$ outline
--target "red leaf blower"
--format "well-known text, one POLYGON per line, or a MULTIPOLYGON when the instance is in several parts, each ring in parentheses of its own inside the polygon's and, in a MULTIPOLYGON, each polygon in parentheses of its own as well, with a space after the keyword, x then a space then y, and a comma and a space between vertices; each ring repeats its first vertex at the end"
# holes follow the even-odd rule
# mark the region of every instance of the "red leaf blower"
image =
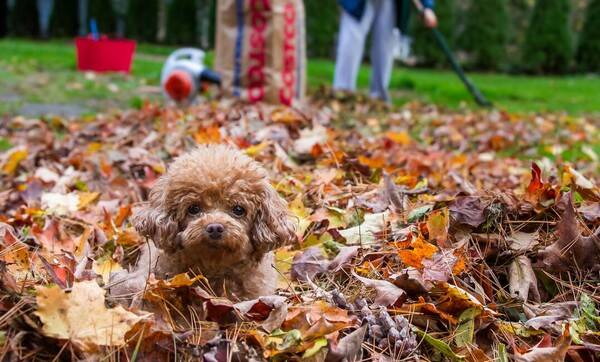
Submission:
POLYGON ((202 50, 194 48, 183 48, 175 51, 168 57, 161 71, 161 87, 165 96, 169 99, 179 104, 184 104, 191 103, 203 88, 203 84, 210 84, 221 85, 221 78, 219 74, 208 68, 204 64, 205 53, 202 50))

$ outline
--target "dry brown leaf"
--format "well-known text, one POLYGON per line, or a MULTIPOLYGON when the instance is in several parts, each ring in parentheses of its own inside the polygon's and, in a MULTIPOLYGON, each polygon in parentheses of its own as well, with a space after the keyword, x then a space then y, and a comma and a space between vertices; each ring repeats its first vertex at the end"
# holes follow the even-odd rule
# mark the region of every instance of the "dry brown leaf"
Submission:
POLYGON ((362 344, 365 338, 367 328, 366 324, 360 328, 345 336, 337 342, 332 343, 328 345, 329 349, 325 362, 337 362, 346 361, 350 362, 362 360, 362 344))
POLYGON ((394 280, 394 284, 404 290, 410 295, 421 295, 426 293, 432 287, 431 283, 425 280, 424 279, 421 272, 413 267, 410 267, 397 274, 391 276, 394 280))
POLYGON ((578 210, 581 214, 588 222, 592 223, 596 223, 600 222, 600 202, 596 202, 591 204, 585 205, 578 208, 578 210))
POLYGON ((30 271, 31 261, 31 257, 27 245, 20 241, 15 234, 13 229, 10 225, 0 222, 0 261, 7 264, 7 269, 16 280, 22 280, 26 279, 30 271))
POLYGON ((295 255, 292 262, 291 271, 291 277, 295 280, 305 281, 308 280, 312 280, 315 276, 328 270, 329 262, 322 253, 320 247, 312 247, 307 249, 303 252, 295 255))
POLYGON ((72 290, 68 293, 57 286, 36 288, 37 292, 37 301, 38 307, 35 313, 43 323, 43 333, 50 337, 69 340, 86 351, 94 351, 100 346, 122 346, 125 342, 124 336, 136 323, 145 317, 127 311, 120 306, 109 310, 105 306, 105 292, 94 280, 74 283, 72 290))
POLYGON ((568 325, 567 325, 562 336, 557 341, 556 345, 552 347, 535 347, 530 351, 521 355, 515 355, 515 360, 521 362, 563 362, 571 342, 568 325))
POLYGON ((364 222, 357 226, 342 230, 339 230, 340 235, 346 239, 346 244, 351 245, 355 245, 359 244, 363 246, 367 246, 371 244, 375 241, 375 234, 383 229, 390 218, 390 212, 381 212, 383 213, 367 214, 364 218, 364 222))
POLYGON ((517 231, 507 237, 507 241, 509 242, 509 247, 513 250, 521 252, 530 251, 538 242, 539 232, 529 233, 517 231))
POLYGON ((578 192, 583 196, 583 198, 591 201, 600 202, 600 189, 593 182, 586 178, 580 173, 568 165, 564 165, 563 168, 563 181, 562 179, 563 186, 571 186, 578 192))
POLYGON ((352 274, 367 287, 375 289, 376 295, 374 302, 376 304, 384 307, 400 304, 406 299, 406 294, 404 291, 388 281, 371 279, 358 276, 353 270, 352 274))
POLYGON ((307 306, 291 306, 285 321, 282 326, 282 330, 286 330, 296 329, 300 331, 304 340, 308 340, 324 336, 339 330, 353 326, 357 320, 354 316, 350 316, 347 310, 341 309, 331 305, 323 301, 317 301, 307 306))
POLYGON ((450 203, 449 208, 450 214, 453 220, 458 224, 468 225, 475 228, 482 224, 485 220, 485 206, 480 197, 476 196, 466 196, 462 197, 458 197, 450 203))
POLYGON ((566 205, 560 221, 557 227, 558 238, 555 242, 544 249, 538 252, 538 264, 549 272, 564 271, 572 267, 587 268, 598 264, 600 252, 600 228, 597 229, 595 233, 587 237, 583 237, 579 229, 579 225, 573 205, 572 196, 570 192, 566 197, 566 205))
POLYGON ((528 257, 524 255, 521 255, 514 259, 509 268, 509 289, 512 296, 521 299, 526 302, 528 301, 530 294, 531 294, 533 300, 539 302, 540 300, 540 296, 537 284, 537 279, 533 270, 532 265, 528 257))
POLYGON ((268 333, 280 327, 287 315, 288 307, 285 297, 277 296, 264 296, 254 300, 246 301, 235 304, 234 308, 242 314, 247 319, 260 322, 260 324, 268 333))
POLYGON ((423 279, 427 281, 436 282, 440 281, 444 282, 448 281, 453 274, 454 268, 459 258, 455 256, 452 250, 444 249, 433 255, 431 259, 422 259, 423 269, 423 279))
POLYGON ((334 259, 329 263, 328 268, 330 272, 336 272, 342 269, 347 266, 356 255, 357 255, 359 248, 358 246, 351 246, 347 247, 341 247, 338 253, 334 259))

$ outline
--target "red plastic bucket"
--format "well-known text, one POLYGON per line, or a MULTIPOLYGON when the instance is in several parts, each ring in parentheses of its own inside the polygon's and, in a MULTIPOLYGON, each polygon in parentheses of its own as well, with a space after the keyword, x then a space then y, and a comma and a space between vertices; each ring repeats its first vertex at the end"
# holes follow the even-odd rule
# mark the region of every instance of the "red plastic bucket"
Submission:
POLYGON ((103 37, 97 40, 87 37, 76 37, 77 69, 81 71, 112 72, 110 71, 130 73, 133 57, 135 52, 136 42, 132 40, 122 39, 110 39, 103 37))

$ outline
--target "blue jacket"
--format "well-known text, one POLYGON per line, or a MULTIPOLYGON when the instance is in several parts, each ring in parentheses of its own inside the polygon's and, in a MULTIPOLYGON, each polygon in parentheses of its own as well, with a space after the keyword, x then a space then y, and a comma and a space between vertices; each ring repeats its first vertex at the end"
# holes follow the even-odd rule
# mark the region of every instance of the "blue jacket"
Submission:
MULTIPOLYGON (((358 19, 362 18, 367 0, 338 0, 339 5, 347 12, 351 15, 358 19)), ((411 4, 409 4, 411 0, 397 0, 396 6, 397 14, 397 19, 399 26, 403 32, 405 31, 407 26, 408 20, 408 14, 410 10, 411 4)), ((434 8, 434 0, 421 0, 424 7, 429 8, 434 8)))

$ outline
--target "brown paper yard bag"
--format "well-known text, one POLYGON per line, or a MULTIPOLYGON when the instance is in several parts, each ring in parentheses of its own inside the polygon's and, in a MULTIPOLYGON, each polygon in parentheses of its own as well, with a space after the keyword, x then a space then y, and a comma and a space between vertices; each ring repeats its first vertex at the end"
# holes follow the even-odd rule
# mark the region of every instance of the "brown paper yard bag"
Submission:
POLYGON ((304 8, 302 0, 218 0, 215 69, 221 74, 223 87, 226 93, 253 102, 263 101, 288 105, 304 97, 306 76, 305 71, 306 64, 305 43, 304 8))

